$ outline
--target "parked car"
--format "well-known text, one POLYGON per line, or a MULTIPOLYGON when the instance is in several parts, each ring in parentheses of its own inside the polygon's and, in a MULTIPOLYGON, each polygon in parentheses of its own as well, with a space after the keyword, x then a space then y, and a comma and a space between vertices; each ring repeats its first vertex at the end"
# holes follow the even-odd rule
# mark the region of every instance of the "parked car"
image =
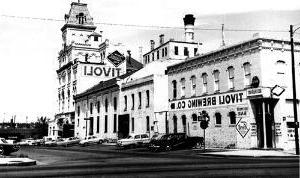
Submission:
POLYGON ((190 137, 188 136, 184 133, 177 133, 175 134, 167 134, 162 136, 158 139, 154 140, 150 143, 149 144, 148 148, 152 151, 168 151, 178 149, 183 149, 195 147, 198 144, 203 144, 204 139, 202 138, 204 137, 190 137))
POLYGON ((32 138, 28 138, 26 139, 22 139, 18 144, 23 146, 28 145, 34 145, 35 144, 35 140, 32 138))
POLYGON ((68 137, 70 138, 66 138, 59 141, 57 141, 57 146, 67 146, 77 144, 79 144, 80 140, 79 138, 75 137, 68 137))
POLYGON ((57 141, 59 140, 49 140, 44 142, 44 146, 56 146, 57 145, 57 141))
POLYGON ((104 141, 104 139, 100 137, 94 136, 89 136, 85 138, 86 139, 80 141, 79 144, 82 146, 86 146, 90 144, 102 144, 104 141))
POLYGON ((20 146, 16 144, 8 143, 4 138, 0 138, 0 155, 8 155, 13 152, 15 152, 19 150, 20 146))
POLYGON ((150 138, 149 138, 148 134, 138 134, 134 135, 129 135, 127 138, 118 140, 116 146, 120 148, 133 148, 139 146, 143 146, 149 143, 150 142, 150 138))

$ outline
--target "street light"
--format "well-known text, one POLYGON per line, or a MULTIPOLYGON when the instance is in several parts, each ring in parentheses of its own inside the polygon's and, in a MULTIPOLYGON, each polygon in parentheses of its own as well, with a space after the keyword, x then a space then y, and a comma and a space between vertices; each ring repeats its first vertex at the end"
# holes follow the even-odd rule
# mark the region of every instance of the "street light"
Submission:
POLYGON ((293 29, 293 25, 290 25, 290 35, 291 53, 291 59, 292 73, 292 77, 293 95, 293 102, 294 116, 295 138, 295 143, 296 151, 296 155, 299 155, 299 141, 298 128, 299 126, 297 116, 297 108, 296 91, 296 86, 295 81, 296 83, 295 76, 295 70, 294 53, 294 44, 293 35, 300 27, 299 27, 294 30, 293 29))

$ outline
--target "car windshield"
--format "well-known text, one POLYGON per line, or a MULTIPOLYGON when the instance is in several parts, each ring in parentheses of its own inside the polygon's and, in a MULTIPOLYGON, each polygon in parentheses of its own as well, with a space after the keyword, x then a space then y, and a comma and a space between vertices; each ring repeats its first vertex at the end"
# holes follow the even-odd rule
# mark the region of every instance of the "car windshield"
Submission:
POLYGON ((127 139, 133 139, 133 137, 132 136, 128 136, 128 137, 125 138, 127 139))

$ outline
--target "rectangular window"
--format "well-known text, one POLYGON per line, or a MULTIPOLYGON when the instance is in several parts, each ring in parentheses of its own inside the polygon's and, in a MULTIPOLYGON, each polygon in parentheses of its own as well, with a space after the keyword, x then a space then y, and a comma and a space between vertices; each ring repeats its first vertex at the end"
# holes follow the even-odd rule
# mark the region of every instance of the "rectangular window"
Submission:
POLYGON ((167 56, 168 52, 167 51, 167 47, 165 47, 165 56, 167 56))
POLYGON ((154 53, 152 53, 152 61, 154 61, 154 53))
POLYGON ((219 90, 219 72, 220 71, 216 70, 214 72, 214 89, 217 93, 219 90))
POLYGON ((114 123, 113 132, 116 133, 117 127, 117 114, 114 114, 114 123))
POLYGON ((142 101, 142 95, 141 97, 142 93, 140 91, 138 94, 139 100, 139 104, 138 109, 141 109, 142 101))
POLYGON ((162 48, 162 57, 164 57, 164 50, 166 49, 162 48))
POLYGON ((93 114, 93 103, 90 103, 90 114, 93 114))
POLYGON ((134 110, 134 103, 135 105, 134 98, 134 94, 131 95, 132 101, 132 108, 130 109, 134 110))
POLYGON ((80 115, 80 106, 78 106, 77 109, 77 114, 79 118, 80 115))
POLYGON ((108 112, 108 99, 106 97, 105 102, 105 112, 108 112))
POLYGON ((131 121, 131 131, 134 132, 134 118, 132 118, 131 121))
POLYGON ((79 117, 77 120, 77 127, 79 127, 79 117))
POLYGON ((228 70, 228 74, 229 76, 228 81, 229 83, 228 82, 229 88, 230 89, 234 89, 234 68, 233 67, 229 67, 228 70))
POLYGON ((157 59, 159 59, 159 49, 157 52, 157 59))
POLYGON ((105 115, 105 126, 104 133, 107 133, 108 127, 108 117, 109 116, 105 115))
POLYGON ((177 55, 178 55, 178 46, 175 46, 174 49, 174 54, 177 55))
POLYGON ((184 56, 189 56, 189 52, 187 47, 184 47, 184 56))
POLYGON ((146 92, 146 107, 149 107, 150 103, 150 94, 148 89, 146 92))
POLYGON ((127 96, 124 96, 124 111, 127 111, 127 96))
POLYGON ((98 36, 94 36, 94 41, 98 41, 98 36))
POLYGON ((243 65, 244 69, 244 75, 245 73, 244 81, 245 87, 249 87, 251 82, 251 76, 250 63, 246 63, 243 65))
POLYGON ((181 97, 185 97, 185 80, 183 77, 180 82, 181 82, 181 97))
POLYGON ((97 116, 97 133, 99 133, 100 121, 100 116, 97 116))
POLYGON ((191 96, 195 96, 196 94, 196 78, 197 77, 193 76, 191 78, 191 96))
POLYGON ((194 56, 196 56, 198 51, 198 48, 194 48, 194 56))
POLYGON ((117 99, 118 98, 114 97, 114 111, 118 110, 117 109, 117 99))
POLYGON ((203 87, 203 93, 207 93, 207 75, 205 72, 203 75, 202 73, 203 87))
POLYGON ((97 101, 97 113, 100 113, 100 101, 97 101))
POLYGON ((148 133, 150 130, 150 119, 148 115, 146 118, 146 129, 148 133))
POLYGON ((177 97, 177 81, 175 80, 172 81, 173 93, 173 99, 176 99, 177 97))

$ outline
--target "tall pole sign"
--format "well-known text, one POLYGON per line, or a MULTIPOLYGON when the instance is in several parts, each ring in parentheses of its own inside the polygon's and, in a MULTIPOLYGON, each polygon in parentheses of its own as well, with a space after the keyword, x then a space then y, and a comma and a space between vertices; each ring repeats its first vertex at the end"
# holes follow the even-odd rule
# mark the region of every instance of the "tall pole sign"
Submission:
POLYGON ((294 118, 295 136, 295 141, 296 155, 299 155, 299 140, 298 129, 299 127, 297 115, 297 105, 296 90, 296 86, 295 81, 296 83, 295 74, 295 70, 294 53, 294 46, 293 33, 300 28, 300 27, 298 28, 294 31, 293 29, 293 25, 290 25, 290 36, 291 54, 291 59, 292 73, 292 77, 293 95, 293 102, 294 114, 294 118))

